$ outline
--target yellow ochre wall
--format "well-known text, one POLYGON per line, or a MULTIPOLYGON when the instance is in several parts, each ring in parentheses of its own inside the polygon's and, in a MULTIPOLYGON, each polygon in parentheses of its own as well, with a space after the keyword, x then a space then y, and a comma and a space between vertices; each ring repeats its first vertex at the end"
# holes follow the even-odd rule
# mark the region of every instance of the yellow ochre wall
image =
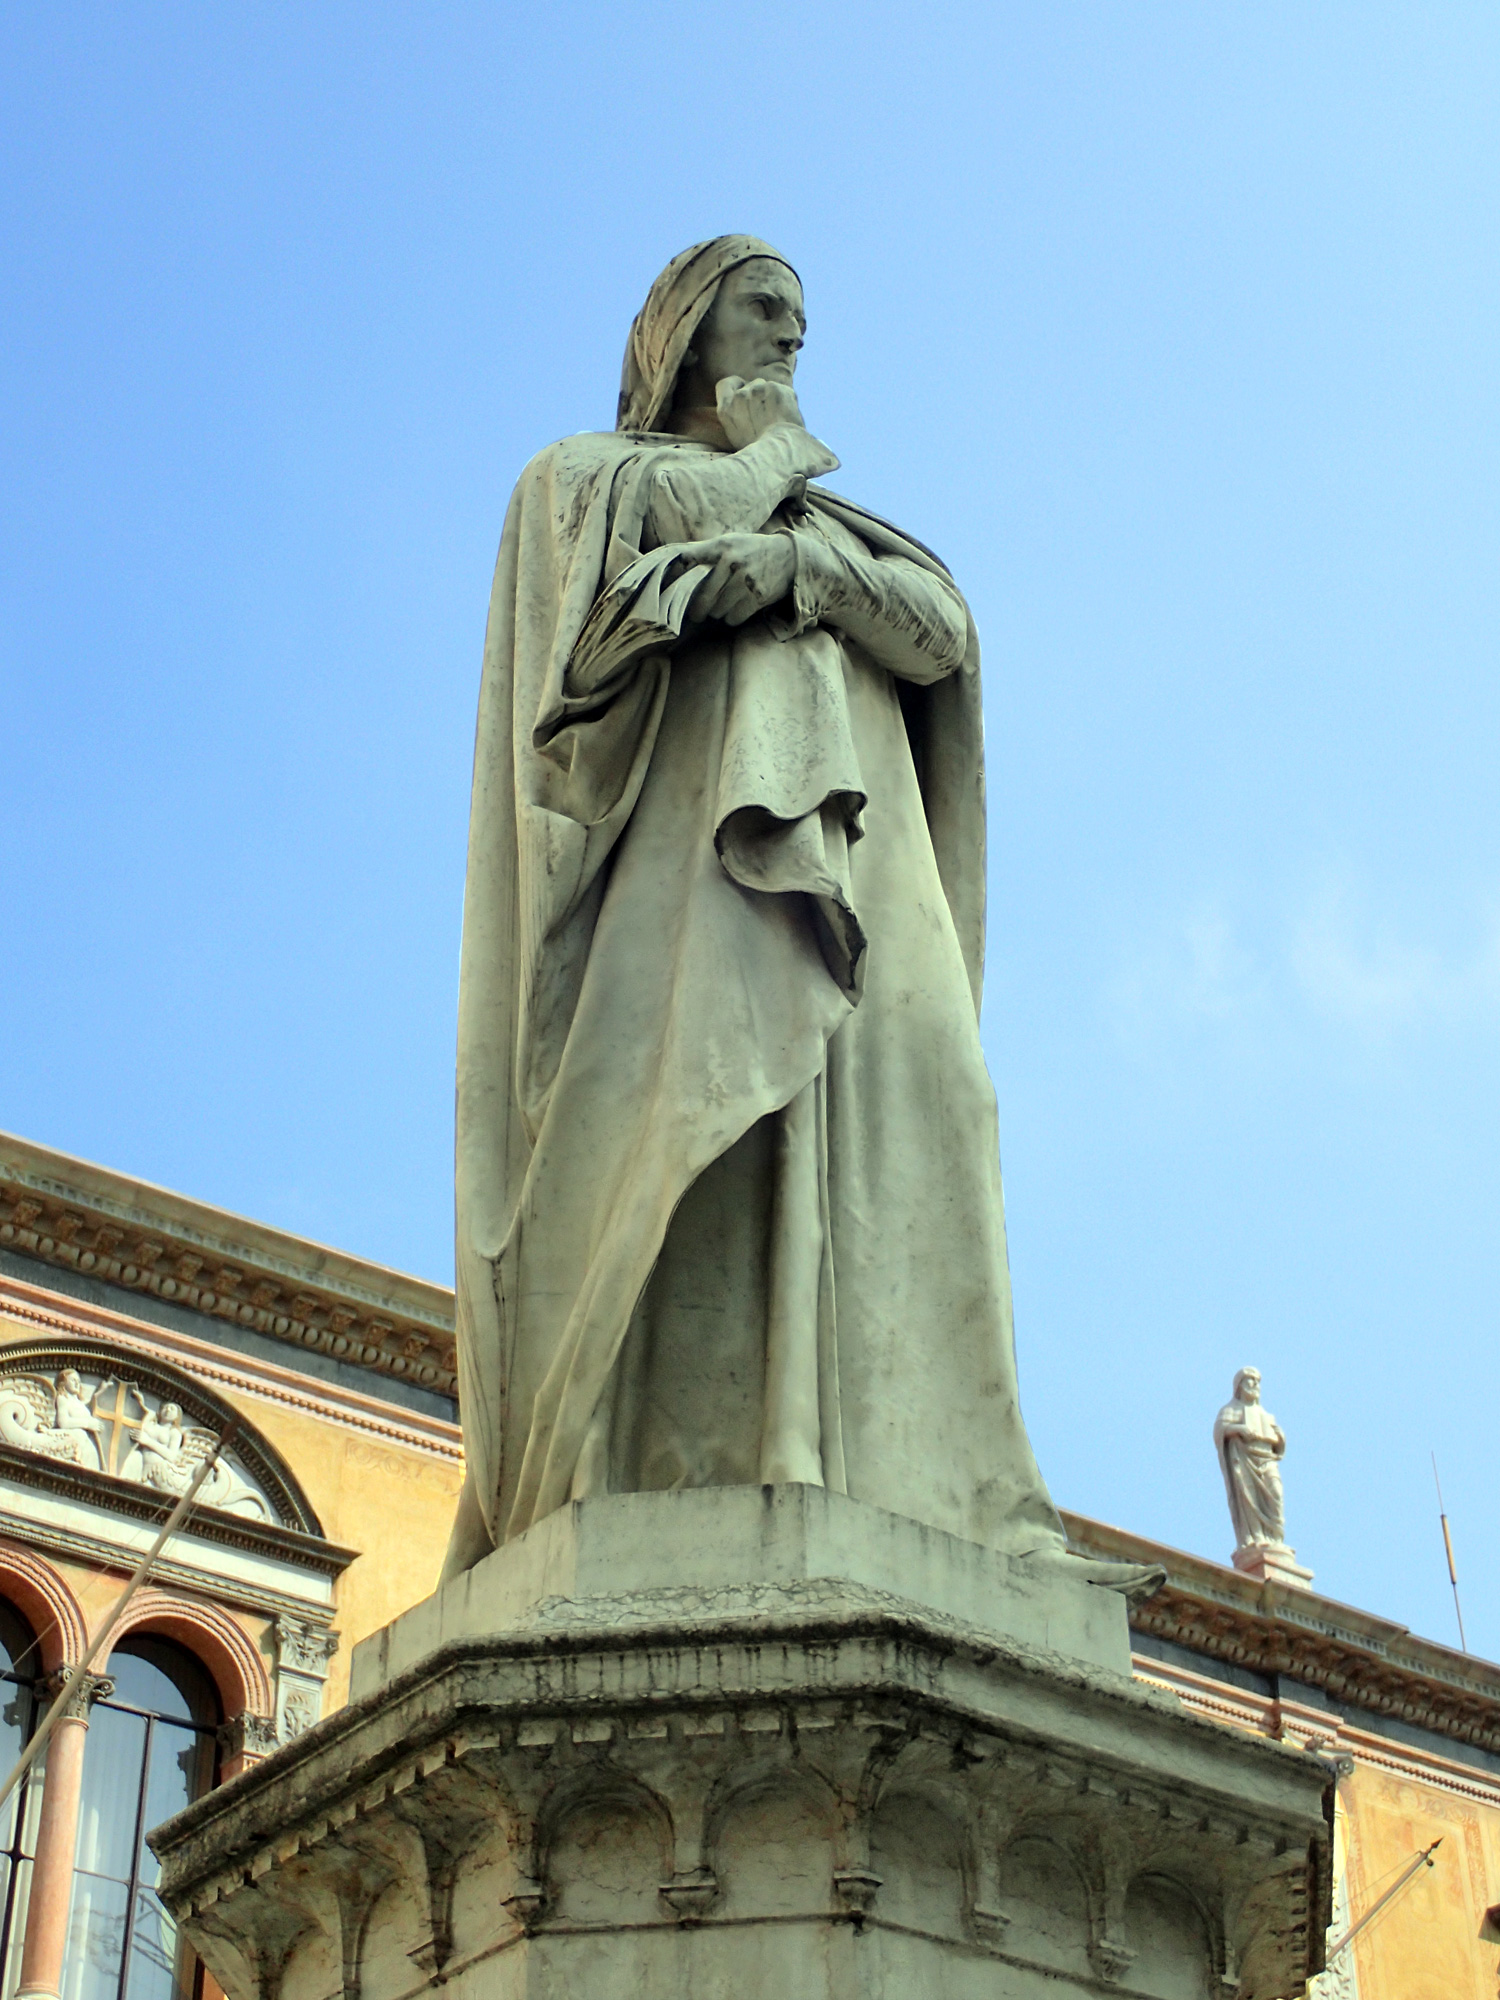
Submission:
MULTIPOLYGON (((437 1581, 462 1479, 462 1462, 399 1441, 361 1434, 335 1412, 317 1409, 317 1383, 299 1385, 312 1407, 296 1408, 216 1381, 214 1388, 283 1457, 310 1502, 329 1541, 361 1552, 337 1582, 333 1625, 341 1643, 329 1666, 323 1713, 327 1714, 347 1700, 350 1656, 355 1643, 431 1593, 437 1581)), ((119 1597, 123 1575, 49 1556, 95 1625, 119 1597)), ((271 1672, 275 1671, 268 1619, 225 1605, 249 1636, 271 1672)), ((38 1325, 9 1315, 0 1306, 0 1364, 7 1347, 37 1338, 38 1325)))
POLYGON ((1500 1804, 1463 1796, 1411 1776, 1356 1762, 1355 1771, 1339 1787, 1347 1856, 1349 1905, 1355 1918, 1372 1907, 1418 1852, 1440 1837, 1443 1842, 1432 1861, 1353 1942, 1360 2000, 1495 2000, 1500 1982, 1500 1947, 1480 1940, 1486 1907, 1500 1898, 1500 1804))
POLYGON ((356 1643, 432 1592, 437 1582, 462 1479, 462 1464, 392 1442, 364 1438, 333 1419, 282 1407, 249 1394, 220 1391, 282 1455, 298 1480, 331 1542, 362 1551, 337 1584, 336 1628, 341 1644, 330 1665, 324 1713, 341 1705, 347 1697, 350 1653, 356 1643))

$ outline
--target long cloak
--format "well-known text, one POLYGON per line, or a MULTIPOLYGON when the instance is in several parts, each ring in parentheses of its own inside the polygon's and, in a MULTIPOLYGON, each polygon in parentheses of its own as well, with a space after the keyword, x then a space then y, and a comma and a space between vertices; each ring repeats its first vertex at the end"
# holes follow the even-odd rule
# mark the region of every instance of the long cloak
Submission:
POLYGON ((1237 1547, 1285 1547, 1284 1493, 1280 1462, 1283 1444, 1281 1431, 1263 1405, 1236 1399, 1218 1412, 1213 1433, 1236 1535, 1237 1547), (1248 1436, 1237 1427, 1245 1425, 1248 1436))
MULTIPOLYGON (((641 556, 651 474, 664 458, 707 450, 666 434, 609 433, 572 438, 541 453, 522 476, 508 512, 492 594, 477 737, 460 996, 457 1157, 457 1282, 461 1401, 473 1513, 497 1544, 570 1498, 590 1434, 651 1376, 640 1327, 654 1270, 711 1298, 677 1351, 696 1384, 678 1431, 718 1409, 720 1430, 755 1421, 759 1386, 727 1381, 713 1344, 717 1310, 744 1282, 703 1268, 705 1233, 732 1222, 767 1171, 770 1121, 797 1105, 821 1172, 828 1327, 817 1362, 821 1464, 807 1475, 972 1539, 1024 1552, 1063 1542, 1018 1413, 994 1103, 976 1032, 984 930, 984 792, 978 656, 972 626, 962 667, 927 686, 896 682, 845 644, 851 706, 881 781, 869 794, 867 835, 851 853, 868 968, 842 977, 806 894, 732 879, 714 836, 725 717, 723 641, 702 640, 637 658, 618 685, 578 695, 567 668, 595 600, 641 556)), ((806 503, 870 550, 950 580, 930 552, 857 506, 810 486, 806 503)), ((629 1483, 712 1483, 756 1473, 726 1461, 652 1476, 616 1437, 605 1445, 611 1473, 629 1483)))

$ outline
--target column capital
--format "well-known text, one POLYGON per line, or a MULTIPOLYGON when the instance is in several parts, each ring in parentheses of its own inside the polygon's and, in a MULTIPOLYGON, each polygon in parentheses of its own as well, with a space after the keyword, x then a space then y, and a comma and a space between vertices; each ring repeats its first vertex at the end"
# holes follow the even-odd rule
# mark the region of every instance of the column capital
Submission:
POLYGON ((52 1702, 67 1689, 68 1698, 61 1712, 60 1720, 76 1720, 87 1725, 90 1711, 95 1701, 111 1699, 115 1688, 114 1680, 107 1675, 90 1673, 80 1676, 76 1668, 65 1664, 45 1679, 42 1685, 47 1699, 52 1702))
POLYGON ((330 1630, 326 1622, 283 1613, 277 1616, 274 1629, 278 1668, 321 1678, 326 1676, 328 1664, 339 1647, 339 1634, 330 1630))
POLYGON ((275 1718, 261 1715, 247 1710, 220 1725, 216 1733, 221 1752, 227 1760, 245 1757, 259 1759, 269 1755, 279 1747, 280 1740, 275 1718))

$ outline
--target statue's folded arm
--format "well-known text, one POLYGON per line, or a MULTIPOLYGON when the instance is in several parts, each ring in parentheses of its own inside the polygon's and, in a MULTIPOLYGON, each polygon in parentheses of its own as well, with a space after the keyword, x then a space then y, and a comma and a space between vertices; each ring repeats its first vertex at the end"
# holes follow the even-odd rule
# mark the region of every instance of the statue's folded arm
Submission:
POLYGON ((680 448, 663 452, 650 471, 643 546, 701 540, 718 534, 760 531, 783 502, 804 490, 807 482, 837 468, 840 461, 815 436, 793 424, 776 424, 751 444, 729 453, 680 448))
POLYGON ((821 623, 841 629, 881 666, 901 678, 926 685, 941 679, 963 666, 968 650, 968 619, 964 600, 954 584, 902 557, 873 554, 852 545, 852 535, 835 543, 823 534, 800 529, 792 535, 796 550, 793 633, 821 623))

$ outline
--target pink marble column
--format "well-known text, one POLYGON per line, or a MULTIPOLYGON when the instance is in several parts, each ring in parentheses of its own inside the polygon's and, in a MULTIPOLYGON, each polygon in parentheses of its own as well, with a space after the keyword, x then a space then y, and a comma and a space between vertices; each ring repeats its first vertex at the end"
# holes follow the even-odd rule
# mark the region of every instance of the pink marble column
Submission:
MULTIPOLYGON (((45 1783, 29 1891, 18 2000, 59 2000, 65 1954, 89 1709, 95 1699, 107 1698, 114 1686, 106 1676, 90 1674, 76 1684, 70 1702, 54 1727, 46 1749, 45 1783)), ((60 1681, 55 1676, 50 1691, 55 1693, 60 1681)), ((61 1675, 72 1676, 72 1670, 64 1668, 61 1675)))

